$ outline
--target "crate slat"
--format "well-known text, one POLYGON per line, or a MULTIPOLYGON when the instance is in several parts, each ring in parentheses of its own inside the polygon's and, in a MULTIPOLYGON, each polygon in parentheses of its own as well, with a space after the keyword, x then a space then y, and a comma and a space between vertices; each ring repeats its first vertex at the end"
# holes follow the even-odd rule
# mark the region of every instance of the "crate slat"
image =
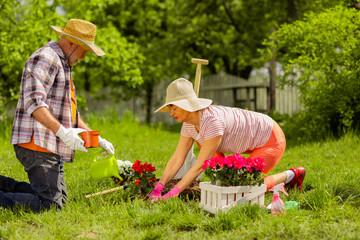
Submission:
POLYGON ((232 207, 236 206, 238 204, 257 204, 261 207, 265 207, 264 205, 265 193, 267 188, 265 184, 263 184, 260 186, 246 186, 226 187, 218 186, 214 185, 209 182, 200 182, 199 187, 201 191, 201 200, 199 206, 212 213, 216 213, 220 211, 226 211, 232 207))

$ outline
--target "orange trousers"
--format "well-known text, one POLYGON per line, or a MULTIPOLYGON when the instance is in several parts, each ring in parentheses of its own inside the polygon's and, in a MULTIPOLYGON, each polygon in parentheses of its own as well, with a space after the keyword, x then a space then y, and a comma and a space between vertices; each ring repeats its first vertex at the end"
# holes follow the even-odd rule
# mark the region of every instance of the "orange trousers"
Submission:
MULTIPOLYGON (((286 146, 286 141, 285 136, 282 130, 278 124, 274 120, 273 130, 269 140, 264 146, 253 150, 250 154, 249 158, 254 158, 259 157, 264 159, 265 167, 264 173, 266 174, 270 172, 270 170, 274 168, 280 160, 285 150, 286 146)), ((264 178, 264 183, 267 187, 267 191, 272 188, 276 185, 276 181, 273 176, 268 176, 264 178)))
POLYGON ((286 141, 285 136, 282 130, 278 124, 274 121, 273 130, 271 134, 270 138, 267 143, 263 146, 252 151, 248 151, 244 153, 249 154, 250 154, 249 158, 255 158, 259 157, 264 159, 265 167, 264 173, 266 174, 270 172, 270 170, 274 168, 280 160, 285 150, 286 146, 286 141))

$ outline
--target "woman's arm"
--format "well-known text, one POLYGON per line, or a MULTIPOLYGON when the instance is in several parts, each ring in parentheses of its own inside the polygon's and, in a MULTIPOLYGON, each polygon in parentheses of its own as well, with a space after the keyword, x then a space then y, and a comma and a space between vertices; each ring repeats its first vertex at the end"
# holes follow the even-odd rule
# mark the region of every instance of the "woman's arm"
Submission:
POLYGON ((192 167, 184 177, 176 186, 182 190, 183 190, 188 186, 201 174, 203 170, 202 168, 205 160, 212 158, 219 146, 222 138, 222 136, 218 136, 205 141, 204 142, 199 153, 196 164, 192 167))
POLYGON ((184 163, 186 157, 194 141, 191 137, 180 136, 180 138, 178 144, 174 153, 168 162, 161 178, 159 181, 162 185, 166 185, 176 174, 182 166, 184 163))

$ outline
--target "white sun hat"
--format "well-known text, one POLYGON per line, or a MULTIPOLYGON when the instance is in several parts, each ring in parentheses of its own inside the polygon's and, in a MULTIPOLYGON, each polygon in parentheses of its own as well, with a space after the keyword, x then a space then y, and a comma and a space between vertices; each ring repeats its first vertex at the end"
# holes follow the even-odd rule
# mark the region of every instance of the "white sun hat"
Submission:
POLYGON ((167 89, 166 98, 165 104, 158 108, 155 112, 166 112, 170 111, 170 105, 174 105, 183 109, 190 112, 194 112, 207 107, 211 105, 212 101, 211 99, 198 98, 195 93, 192 83, 186 79, 182 78, 179 78, 170 83, 167 89))

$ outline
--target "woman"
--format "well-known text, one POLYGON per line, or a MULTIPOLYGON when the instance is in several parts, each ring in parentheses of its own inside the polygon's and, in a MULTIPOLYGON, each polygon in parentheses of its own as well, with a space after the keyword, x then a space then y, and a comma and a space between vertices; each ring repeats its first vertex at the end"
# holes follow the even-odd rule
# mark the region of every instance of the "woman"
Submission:
MULTIPOLYGON (((266 174, 278 163, 282 156, 286 146, 286 142, 284 134, 278 124, 267 115, 238 108, 211 105, 212 101, 208 99, 198 98, 195 93, 191 82, 183 78, 180 78, 173 81, 167 88, 166 103, 154 112, 165 112, 170 111, 171 116, 175 118, 179 123, 183 123, 180 139, 175 152, 168 162, 161 178, 153 190, 147 197, 155 200, 162 199, 166 199, 177 196, 184 189, 188 186, 202 173, 204 161, 213 157, 215 153, 243 153, 250 154, 250 158, 260 157, 264 159, 265 165, 265 169, 264 173, 266 174), (196 163, 173 189, 163 196, 161 194, 165 186, 176 174, 183 165, 186 156, 194 142, 194 140, 198 142, 200 150, 196 163)), ((280 183, 284 182, 287 188, 293 188, 296 186, 301 191, 302 187, 302 183, 305 176, 305 169, 302 167, 297 167, 278 174, 266 177, 264 181, 268 189, 280 183)))

